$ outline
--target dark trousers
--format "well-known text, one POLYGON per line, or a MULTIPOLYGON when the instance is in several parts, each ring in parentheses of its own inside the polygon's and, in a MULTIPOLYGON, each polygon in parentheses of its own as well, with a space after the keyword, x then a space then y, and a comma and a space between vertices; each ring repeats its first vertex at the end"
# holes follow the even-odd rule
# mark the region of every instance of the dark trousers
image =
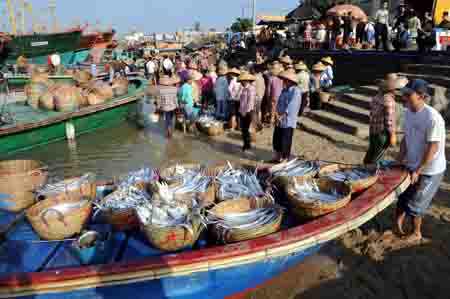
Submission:
POLYGON ((377 23, 375 27, 375 34, 376 50, 378 50, 380 45, 380 38, 382 43, 384 51, 388 51, 388 28, 386 24, 378 23, 377 23))
POLYGON ((252 112, 245 114, 245 116, 241 115, 240 116, 240 124, 242 133, 243 143, 243 150, 247 150, 251 149, 251 141, 250 128, 252 121, 252 112))
POLYGON ((289 159, 291 154, 292 142, 293 138, 294 130, 293 128, 281 128, 277 126, 276 126, 274 130, 273 141, 273 147, 274 151, 280 154, 282 159, 289 159))

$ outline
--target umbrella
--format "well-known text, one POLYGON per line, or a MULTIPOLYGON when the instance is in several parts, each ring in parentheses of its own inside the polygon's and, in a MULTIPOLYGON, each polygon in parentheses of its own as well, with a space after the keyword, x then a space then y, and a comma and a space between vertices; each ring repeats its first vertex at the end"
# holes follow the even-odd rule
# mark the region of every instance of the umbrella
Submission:
POLYGON ((343 16, 345 12, 346 13, 351 12, 351 14, 353 18, 358 20, 367 21, 368 19, 367 15, 366 14, 360 7, 353 5, 343 4, 345 5, 338 5, 329 10, 328 9, 327 15, 332 16, 343 16))

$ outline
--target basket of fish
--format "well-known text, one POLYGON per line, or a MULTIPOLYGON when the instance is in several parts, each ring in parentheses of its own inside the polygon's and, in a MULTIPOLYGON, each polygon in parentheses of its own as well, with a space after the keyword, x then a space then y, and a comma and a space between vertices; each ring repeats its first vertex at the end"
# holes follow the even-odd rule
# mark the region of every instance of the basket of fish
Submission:
POLYGON ((212 232, 216 239, 225 243, 230 243, 243 241, 257 238, 279 231, 283 217, 283 209, 268 198, 263 199, 241 199, 230 201, 226 201, 219 204, 208 212, 208 221, 212 227, 212 232))
POLYGON ((224 168, 215 176, 216 184, 216 198, 219 202, 247 198, 271 198, 271 195, 265 192, 258 179, 256 171, 253 172, 245 168, 237 168, 230 164, 224 168))
POLYGON ((152 199, 146 204, 136 208, 137 215, 140 223, 141 229, 152 246, 161 250, 168 251, 178 251, 193 246, 206 226, 206 220, 203 215, 203 209, 193 197, 189 201, 186 199, 182 201, 177 199, 172 192, 169 191, 168 186, 160 185, 158 196, 153 195, 152 199))
POLYGON ((276 187, 276 189, 282 192, 287 193, 287 189, 290 184, 300 183, 306 179, 313 178, 318 174, 320 167, 319 163, 315 161, 305 161, 298 159, 294 159, 290 161, 285 163, 281 163, 273 166, 269 169, 272 184, 276 187))
POLYGON ((80 177, 72 178, 46 185, 42 188, 36 191, 36 196, 39 200, 43 200, 48 198, 61 199, 78 199, 82 198, 95 199, 96 195, 97 186, 96 185, 96 178, 95 174, 91 173, 87 173, 80 177))
POLYGON ((294 214, 301 219, 308 219, 317 217, 328 214, 346 206, 351 200, 351 196, 352 192, 351 187, 348 183, 338 182, 328 179, 308 179, 299 184, 297 183, 291 184, 288 188, 288 200, 294 214))
POLYGON ((9 196, 0 202, 0 209, 15 212, 21 211, 29 207, 35 203, 35 196, 34 191, 44 185, 48 176, 48 170, 46 165, 38 161, 30 160, 11 160, 0 162, 0 192, 8 195, 9 196))
POLYGON ((76 199, 66 198, 49 198, 37 203, 27 210, 26 215, 28 220, 36 232, 42 239, 51 240, 62 240, 73 236, 80 233, 83 229, 85 225, 89 222, 92 210, 92 202, 87 198, 80 198, 76 199))
POLYGON ((134 172, 130 172, 126 177, 122 179, 115 191, 94 203, 97 209, 93 218, 95 219, 99 218, 103 222, 110 224, 115 231, 127 231, 135 229, 139 227, 139 222, 136 213, 136 209, 137 207, 148 203, 150 196, 146 190, 147 185, 157 180, 158 176, 155 170, 149 168, 145 168, 134 172))
POLYGON ((331 179, 335 181, 342 182, 349 182, 352 188, 352 193, 358 193, 363 191, 367 189, 376 183, 378 179, 378 171, 376 167, 361 167, 347 166, 334 164, 327 166, 323 167, 319 172, 319 177, 331 179))
POLYGON ((213 177, 209 172, 208 169, 197 164, 185 164, 183 165, 178 165, 164 169, 161 173, 161 181, 167 183, 171 192, 175 194, 175 197, 195 197, 200 200, 201 204, 206 207, 214 204, 216 199, 215 190, 216 189, 213 177))
POLYGON ((215 136, 219 136, 224 134, 224 126, 223 122, 217 120, 212 116, 204 115, 200 117, 199 117, 196 123, 198 130, 212 137, 215 136))

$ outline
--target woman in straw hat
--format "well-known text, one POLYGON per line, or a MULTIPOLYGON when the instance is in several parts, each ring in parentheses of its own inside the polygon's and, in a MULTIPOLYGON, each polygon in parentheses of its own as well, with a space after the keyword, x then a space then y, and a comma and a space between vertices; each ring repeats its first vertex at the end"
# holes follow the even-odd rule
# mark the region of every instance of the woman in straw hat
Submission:
POLYGON ((199 109, 194 107, 195 103, 193 93, 193 84, 195 84, 193 80, 192 73, 189 73, 184 83, 181 87, 178 93, 178 102, 183 111, 185 119, 189 124, 190 131, 195 129, 195 122, 199 112, 199 109))
POLYGON ((312 67, 312 73, 310 83, 310 108, 313 110, 320 110, 322 107, 322 102, 320 96, 321 92, 325 92, 331 86, 331 82, 329 81, 328 76, 324 74, 325 69, 326 71, 326 66, 319 62, 312 67))
POLYGON ((325 69, 324 74, 329 78, 327 79, 331 82, 331 86, 332 85, 334 78, 334 74, 333 70, 334 62, 330 56, 328 56, 323 58, 322 58, 320 62, 326 66, 326 71, 325 69))
POLYGON ((229 108, 230 120, 229 118, 230 123, 229 125, 231 129, 236 129, 238 126, 238 120, 237 116, 239 115, 239 104, 241 88, 242 88, 240 82, 238 82, 238 78, 240 75, 240 70, 236 68, 231 68, 227 73, 228 80, 229 84, 229 91, 230 95, 229 108))
POLYGON ((396 73, 386 75, 385 79, 380 82, 380 89, 378 94, 371 100, 370 124, 369 148, 364 159, 364 164, 373 164, 379 161, 390 146, 395 146, 397 142, 396 133, 397 118, 396 113, 396 92, 407 86, 408 81, 405 77, 399 77, 396 73))
POLYGON ((252 123, 256 102, 256 88, 252 83, 256 80, 255 76, 247 72, 243 72, 239 77, 239 81, 242 86, 240 94, 239 112, 241 131, 242 129, 243 147, 243 151, 245 152, 251 149, 251 144, 250 127, 252 123))
POLYGON ((225 65, 220 65, 218 71, 218 77, 215 83, 214 87, 214 91, 216 99, 216 118, 223 121, 228 120, 228 106, 230 97, 229 86, 227 75, 228 69, 225 65))
POLYGON ((175 111, 178 107, 178 91, 177 84, 179 83, 179 79, 175 78, 172 78, 167 75, 163 75, 160 79, 158 90, 157 105, 159 110, 163 112, 165 123, 164 121, 167 138, 171 138, 173 130, 174 125, 174 121, 175 111))
POLYGON ((302 92, 302 105, 299 114, 300 117, 303 113, 305 108, 308 106, 309 102, 310 80, 310 75, 309 70, 306 64, 302 61, 299 61, 295 66, 295 70, 297 71, 298 85, 302 92))
POLYGON ((273 162, 279 162, 289 160, 291 153, 292 142, 294 131, 297 125, 297 117, 301 106, 302 96, 301 90, 297 85, 297 74, 291 70, 280 72, 279 76, 283 83, 284 87, 278 101, 276 109, 277 113, 277 120, 273 137, 273 148, 275 153, 273 162))
POLYGON ((265 109, 264 122, 269 125, 274 124, 275 118, 276 109, 279 98, 283 89, 283 82, 278 76, 283 70, 281 66, 278 62, 275 62, 270 69, 270 73, 269 80, 266 90, 267 97, 268 101, 267 101, 265 109))

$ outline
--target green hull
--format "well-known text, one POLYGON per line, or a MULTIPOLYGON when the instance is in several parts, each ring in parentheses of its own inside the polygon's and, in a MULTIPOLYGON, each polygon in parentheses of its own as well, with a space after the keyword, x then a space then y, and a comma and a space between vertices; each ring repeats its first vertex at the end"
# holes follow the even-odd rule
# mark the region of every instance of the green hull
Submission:
POLYGON ((117 125, 125 120, 128 116, 136 111, 136 101, 143 96, 144 80, 137 80, 138 85, 130 88, 128 95, 111 100, 104 104, 83 108, 78 111, 69 113, 53 112, 30 113, 27 109, 32 109, 21 104, 10 105, 12 109, 16 109, 17 116, 23 120, 12 126, 0 128, 0 156, 4 156, 54 142, 66 139, 66 123, 70 123, 74 126, 76 136, 91 132, 101 128, 105 128, 117 125))
POLYGON ((17 58, 22 55, 26 57, 30 62, 38 64, 47 64, 47 56, 57 52, 61 55, 61 64, 69 64, 71 60, 73 60, 74 53, 78 48, 80 43, 81 33, 80 31, 72 31, 67 32, 48 34, 42 34, 20 35, 13 37, 11 41, 7 43, 6 47, 7 59, 6 58, 7 63, 15 63, 17 58))
MULTIPOLYGON (((15 76, 11 77, 8 77, 8 84, 9 86, 14 88, 23 87, 27 84, 31 83, 31 78, 28 76, 15 76)), ((66 83, 73 84, 74 82, 73 77, 71 76, 49 76, 49 80, 53 81, 56 83, 66 83)))

